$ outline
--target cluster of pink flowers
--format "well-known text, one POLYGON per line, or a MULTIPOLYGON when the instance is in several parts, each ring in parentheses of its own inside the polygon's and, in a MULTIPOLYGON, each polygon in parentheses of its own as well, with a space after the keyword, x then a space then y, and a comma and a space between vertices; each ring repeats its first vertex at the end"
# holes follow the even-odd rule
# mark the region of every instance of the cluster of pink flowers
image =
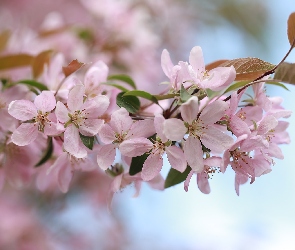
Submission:
MULTIPOLYGON (((100 60, 92 65, 85 74, 83 82, 77 75, 65 77, 57 88, 43 82, 48 89, 35 93, 28 93, 20 84, 9 88, 2 83, 0 106, 1 117, 0 124, 1 145, 0 149, 0 187, 6 179, 15 183, 25 181, 33 170, 24 165, 36 165, 46 169, 46 175, 43 171, 38 172, 37 184, 40 189, 45 189, 55 182, 63 193, 68 191, 74 173, 78 171, 91 171, 99 168, 115 178, 108 191, 111 195, 123 187, 133 182, 139 192, 141 182, 148 182, 151 187, 159 189, 178 183, 167 184, 161 174, 165 152, 172 168, 180 175, 184 174, 184 188, 187 192, 192 174, 197 175, 197 183, 200 191, 206 194, 210 192, 209 179, 214 173, 223 172, 230 166, 235 172, 235 190, 239 195, 239 186, 249 180, 252 184, 257 177, 270 172, 274 162, 273 158, 283 159, 283 155, 278 145, 290 142, 287 131, 288 122, 280 120, 291 115, 291 111, 286 110, 281 106, 282 98, 266 96, 263 82, 254 84, 251 99, 246 100, 241 104, 245 91, 239 92, 231 92, 231 98, 226 100, 226 90, 235 80, 236 72, 234 67, 217 67, 209 71, 206 71, 201 47, 196 46, 191 51, 188 62, 180 62, 174 66, 167 50, 163 51, 161 59, 163 71, 170 80, 165 92, 153 97, 145 91, 136 96, 151 100, 133 111, 129 110, 128 88, 121 86, 125 91, 118 94, 118 86, 106 84, 108 77, 108 66, 100 60), (126 94, 123 103, 117 101, 122 94, 126 94), (41 156, 47 151, 47 158, 41 156)), ((40 79, 47 79, 49 66, 40 79)), ((53 75, 63 74, 61 66, 53 75)))

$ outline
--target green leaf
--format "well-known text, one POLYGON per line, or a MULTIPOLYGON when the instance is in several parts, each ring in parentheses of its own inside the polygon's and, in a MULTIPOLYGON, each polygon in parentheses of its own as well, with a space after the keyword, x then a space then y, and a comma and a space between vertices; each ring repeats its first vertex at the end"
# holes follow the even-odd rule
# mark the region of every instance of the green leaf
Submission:
POLYGON ((281 87, 288 91, 290 91, 285 85, 279 82, 267 82, 267 81, 264 83, 271 85, 273 85, 281 87))
POLYGON ((180 100, 184 103, 187 101, 192 97, 188 92, 183 86, 184 85, 181 85, 180 96, 180 100))
POLYGON ((251 81, 240 81, 238 82, 237 82, 233 84, 226 89, 224 93, 229 93, 227 92, 233 91, 242 87, 243 87, 251 81))
POLYGON ((128 92, 129 90, 122 86, 118 84, 110 82, 104 82, 100 84, 102 84, 112 86, 119 89, 124 92, 128 92))
POLYGON ((84 145, 91 150, 93 149, 94 141, 94 136, 85 136, 80 133, 79 134, 81 139, 84 145))
POLYGON ((145 99, 149 100, 157 104, 158 104, 158 102, 157 98, 152 95, 149 93, 144 91, 138 90, 134 90, 126 92, 123 96, 136 96, 141 97, 145 99))
POLYGON ((118 80, 126 83, 132 87, 134 89, 136 89, 136 86, 134 82, 131 77, 130 77, 127 75, 121 74, 117 74, 119 75, 112 75, 108 76, 108 78, 106 79, 111 80, 118 80))
POLYGON ((191 170, 191 169, 188 165, 186 169, 183 173, 182 173, 172 168, 170 170, 165 181, 165 188, 169 188, 170 187, 178 184, 184 181, 187 177, 191 170))
POLYGON ((295 65, 294 63, 290 63, 284 62, 283 63, 279 65, 277 69, 275 71, 274 80, 276 80, 287 83, 295 85, 295 65))
POLYGON ((122 96, 127 92, 122 92, 118 94, 116 100, 117 104, 119 107, 123 107, 130 113, 137 113, 139 111, 140 107, 140 103, 139 99, 135 96, 122 96))
POLYGON ((32 80, 21 80, 16 83, 18 83, 27 85, 31 87, 34 87, 40 90, 40 91, 47 90, 48 90, 47 86, 46 86, 43 84, 39 82, 32 80))
POLYGON ((144 153, 146 154, 144 154, 142 155, 137 157, 133 157, 131 163, 129 171, 129 174, 132 176, 142 171, 143 165, 145 161, 149 155, 149 154, 144 153))
POLYGON ((43 156, 40 160, 35 166, 36 167, 38 167, 45 163, 45 162, 51 158, 53 151, 53 146, 52 137, 48 137, 47 142, 47 148, 43 156))

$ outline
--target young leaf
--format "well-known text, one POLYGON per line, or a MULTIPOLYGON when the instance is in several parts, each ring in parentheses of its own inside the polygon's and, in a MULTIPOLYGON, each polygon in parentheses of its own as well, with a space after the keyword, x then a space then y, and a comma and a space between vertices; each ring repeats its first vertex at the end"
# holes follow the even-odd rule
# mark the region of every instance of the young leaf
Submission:
POLYGON ((190 99, 191 97, 191 96, 188 92, 183 86, 184 85, 181 85, 180 94, 180 98, 183 103, 190 99))
POLYGON ((16 83, 25 84, 31 87, 34 87, 40 90, 40 91, 47 90, 48 90, 47 86, 46 86, 43 84, 39 82, 32 80, 21 80, 16 83))
POLYGON ((147 92, 139 90, 134 90, 126 92, 123 96, 136 96, 141 97, 145 99, 149 100, 157 104, 158 104, 158 101, 154 96, 147 92))
POLYGON ((110 82, 104 82, 100 84, 102 84, 112 86, 119 89, 124 92, 128 92, 129 90, 122 86, 118 84, 110 82))
POLYGON ((85 65, 84 63, 80 62, 76 59, 72 61, 68 64, 68 66, 62 68, 63 72, 65 76, 66 77, 67 77, 78 70, 85 65))
POLYGON ((240 88, 243 87, 251 81, 240 81, 238 82, 237 82, 233 84, 226 89, 224 93, 228 93, 229 92, 240 88))
POLYGON ((0 70, 4 70, 14 68, 28 66, 30 66, 34 58, 34 57, 28 54, 12 54, 14 55, 9 55, 1 56, 0 59, 0 70))
POLYGON ((288 19, 287 26, 287 33, 289 42, 292 47, 292 45, 295 39, 295 12, 294 12, 292 13, 291 13, 288 19))
POLYGON ((45 64, 49 65, 50 57, 52 54, 52 50, 48 50, 40 53, 33 59, 32 64, 33 78, 35 79, 39 77, 42 73, 44 69, 45 64))
POLYGON ((285 85, 279 82, 267 82, 267 81, 264 83, 271 85, 273 85, 281 87, 288 91, 290 91, 285 85))
POLYGON ((123 95, 127 92, 122 92, 117 95, 116 102, 119 107, 123 107, 130 113, 137 113, 139 111, 140 107, 140 103, 139 99, 135 96, 125 96, 123 95))
POLYGON ((38 167, 45 163, 45 162, 51 158, 53 151, 53 146, 52 137, 48 137, 47 142, 47 148, 43 156, 40 160, 35 166, 36 167, 38 167))
POLYGON ((258 77, 262 75, 266 72, 274 68, 276 66, 272 64, 264 61, 258 58, 237 58, 239 59, 230 60, 221 64, 220 67, 225 67, 234 66, 234 67, 236 71, 236 81, 247 80, 253 80, 258 77))
POLYGON ((183 173, 182 173, 172 168, 170 170, 165 181, 165 183, 164 187, 167 188, 168 188, 175 185, 180 183, 184 181, 187 177, 191 170, 191 169, 188 165, 186 169, 183 173))
POLYGON ((283 63, 279 65, 277 69, 275 71, 274 80, 276 80, 291 84, 295 85, 295 64, 291 63, 283 62, 283 63))
POLYGON ((93 149, 94 141, 94 136, 85 136, 80 133, 79 133, 81 140, 85 146, 91 150, 93 149))
POLYGON ((133 157, 131 163, 129 171, 129 173, 131 176, 136 174, 142 171, 143 165, 149 154, 146 154, 146 153, 142 155, 137 157, 133 157))
POLYGON ((134 89, 136 89, 136 86, 134 82, 131 77, 130 77, 127 75, 121 74, 117 74, 119 75, 112 75, 108 76, 108 78, 106 79, 111 80, 118 80, 126 83, 132 87, 134 89))

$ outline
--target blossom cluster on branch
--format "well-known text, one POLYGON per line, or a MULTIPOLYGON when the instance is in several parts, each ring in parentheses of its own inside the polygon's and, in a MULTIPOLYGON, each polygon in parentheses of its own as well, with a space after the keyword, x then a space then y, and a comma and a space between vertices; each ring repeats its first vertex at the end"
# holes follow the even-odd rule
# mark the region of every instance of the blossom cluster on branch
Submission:
MULTIPOLYGON (((188 62, 181 61, 174 65, 167 50, 163 51, 161 57, 162 70, 168 79, 163 84, 161 92, 154 94, 138 89, 137 85, 129 76, 120 74, 110 75, 108 66, 100 60, 90 65, 84 75, 79 74, 87 65, 76 60, 63 67, 64 56, 60 53, 52 55, 52 51, 44 51, 30 59, 27 54, 5 56, 0 59, 2 69, 11 68, 9 62, 15 60, 17 66, 26 65, 29 59, 34 78, 14 81, 5 78, 1 78, 0 115, 0 188, 8 180, 16 185, 27 181, 36 173, 36 185, 41 190, 57 185, 64 194, 70 189, 73 176, 77 171, 93 171, 99 169, 114 178, 108 191, 111 198, 116 191, 134 182, 137 196, 142 182, 146 182, 153 188, 160 190, 184 182, 184 189, 188 191, 190 180, 195 173, 199 190, 206 194, 210 193, 209 180, 213 174, 226 171, 230 167, 235 173, 235 190, 239 195, 239 186, 249 180, 252 184, 257 177, 270 172, 275 158, 284 159, 279 145, 289 143, 290 139, 286 130, 289 123, 282 119, 291 116, 291 111, 283 109, 281 97, 268 97, 265 92, 265 85, 274 81, 268 77, 275 72, 275 85, 286 87, 277 81, 292 82, 280 73, 290 66, 283 62, 273 65, 256 58, 246 58, 218 61, 205 66, 202 50, 198 45, 191 49, 188 62), (172 167, 165 180, 161 173, 164 154, 172 167), (34 166, 45 170, 36 172, 34 166), (246 90, 252 87, 252 93, 246 90)), ((288 32, 291 48, 294 46, 295 35, 288 32)))

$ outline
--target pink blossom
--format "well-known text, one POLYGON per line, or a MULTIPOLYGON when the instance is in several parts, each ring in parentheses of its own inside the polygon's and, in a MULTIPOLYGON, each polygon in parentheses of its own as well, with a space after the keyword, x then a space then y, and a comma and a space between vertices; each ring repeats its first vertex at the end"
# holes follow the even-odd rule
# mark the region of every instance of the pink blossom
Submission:
POLYGON ((83 101, 85 89, 84 85, 77 85, 70 91, 68 99, 67 108, 63 103, 59 101, 57 105, 55 113, 59 122, 63 123, 65 127, 64 138, 64 149, 73 155, 78 158, 84 158, 87 154, 86 148, 83 145, 81 140, 79 134, 80 133, 85 136, 93 136, 97 134, 100 128, 104 122, 102 119, 98 119, 106 110, 109 104, 109 99, 105 96, 101 95, 94 98, 90 100, 83 101))
POLYGON ((105 171, 113 162, 115 158, 116 154, 116 148, 118 148, 123 156, 134 157, 139 156, 143 154, 148 151, 152 144, 147 138, 155 133, 155 129, 153 124, 153 120, 147 120, 133 121, 129 114, 125 108, 120 108, 120 109, 112 113, 110 122, 102 126, 99 132, 100 139, 106 145, 102 145, 98 152, 97 159, 98 165, 105 171))
POLYGON ((24 146, 29 144, 37 138, 38 132, 42 132, 46 135, 56 135, 62 132, 53 121, 54 119, 54 115, 50 113, 56 106, 56 101, 54 96, 52 92, 48 91, 43 91, 40 95, 35 98, 34 103, 30 101, 26 100, 19 100, 13 101, 9 104, 8 111, 10 115, 23 122, 13 133, 11 137, 12 142, 20 146, 24 146))
POLYGON ((186 87, 193 85, 200 89, 204 89, 208 88, 214 91, 218 91, 223 89, 233 82, 235 78, 236 74, 235 70, 233 66, 229 67, 218 67, 209 71, 206 70, 203 56, 202 49, 198 46, 194 46, 191 51, 189 58, 189 64, 186 62, 179 62, 175 67, 171 61, 170 56, 167 50, 162 51, 161 62, 162 68, 167 77, 169 78, 173 89, 179 90, 182 83, 186 87))
POLYGON ((186 159, 192 170, 198 173, 202 171, 204 166, 203 161, 203 152, 201 143, 207 148, 216 153, 221 153, 230 147, 233 143, 232 137, 224 133, 214 125, 224 114, 228 107, 227 103, 220 100, 216 100, 208 105, 199 113, 198 97, 193 96, 185 103, 180 108, 182 117, 185 122, 181 122, 175 118, 166 120, 164 126, 164 133, 166 137, 172 140, 181 140, 187 132, 189 135, 184 144, 184 152, 186 159))
POLYGON ((64 193, 68 192, 69 186, 75 171, 79 170, 84 171, 90 171, 95 170, 96 166, 93 161, 89 158, 76 158, 75 156, 71 155, 66 152, 62 152, 59 156, 54 163, 47 171, 47 175, 52 175, 54 176, 50 178, 55 178, 57 181, 58 186, 60 190, 64 193))
POLYGON ((149 155, 145 161, 142 169, 141 176, 144 181, 148 181, 154 178, 158 175, 162 168, 163 164, 163 159, 162 155, 166 152, 171 167, 179 171, 179 172, 183 172, 186 168, 187 164, 183 151, 178 147, 174 145, 171 145, 171 141, 169 141, 163 133, 164 124, 165 120, 163 116, 157 115, 154 119, 154 124, 156 129, 157 135, 156 139, 148 150, 149 151, 149 155))
MULTIPOLYGON (((218 168, 220 167, 222 158, 212 156, 214 157, 211 157, 204 159, 204 168, 202 172, 198 173, 197 174, 197 184, 200 191, 205 194, 209 194, 210 193, 209 178, 211 178, 213 174, 214 174, 219 171, 218 168)), ((191 170, 186 179, 184 183, 184 188, 187 193, 190 181, 190 180, 195 171, 191 170)))

